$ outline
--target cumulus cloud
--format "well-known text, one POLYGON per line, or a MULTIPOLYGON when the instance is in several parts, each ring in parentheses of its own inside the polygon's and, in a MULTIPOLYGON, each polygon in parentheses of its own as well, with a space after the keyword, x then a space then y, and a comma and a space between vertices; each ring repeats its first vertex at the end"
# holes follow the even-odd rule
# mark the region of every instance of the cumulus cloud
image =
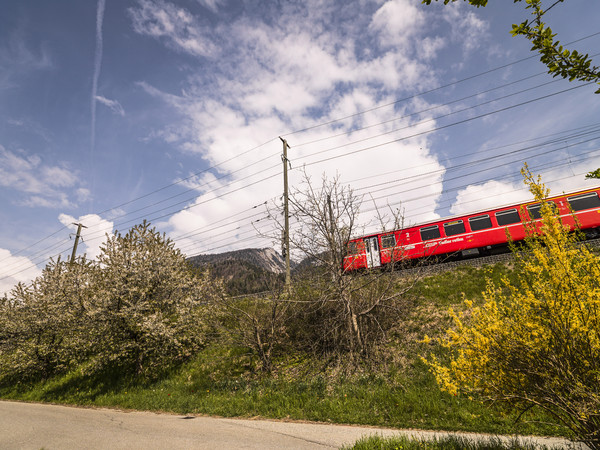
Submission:
POLYGON ((384 3, 373 16, 371 26, 378 31, 379 42, 384 46, 407 48, 411 37, 419 28, 423 26, 425 19, 417 4, 409 0, 392 0, 384 3))
MULTIPOLYGON (((463 189, 459 190, 457 196, 450 209, 451 214, 459 215, 533 200, 532 195, 521 179, 516 181, 512 182, 492 180, 484 183, 470 185, 463 189)), ((544 164, 530 165, 530 171, 536 176, 540 176, 542 181, 550 191, 550 195, 557 195, 577 191, 598 185, 598 180, 585 179, 585 174, 591 170, 590 168, 600 167, 600 155, 594 154, 581 161, 572 164, 567 158, 563 163, 547 169, 544 164)))
MULTIPOLYGON (((267 226, 259 213, 243 220, 235 219, 225 228, 209 233, 211 224, 267 201, 277 203, 282 191, 281 170, 281 142, 274 136, 287 130, 308 128, 304 132, 285 135, 291 147, 288 153, 293 169, 290 173, 290 186, 300 186, 302 166, 314 180, 340 174, 342 183, 350 183, 358 194, 366 194, 361 220, 366 230, 374 226, 375 208, 405 207, 412 223, 435 218, 445 169, 431 153, 427 132, 435 127, 435 120, 419 123, 410 114, 429 105, 423 100, 395 104, 403 95, 437 85, 429 63, 447 43, 425 32, 426 10, 413 0, 392 0, 385 2, 364 2, 360 15, 351 9, 318 0, 284 5, 274 22, 261 17, 241 18, 221 27, 219 23, 208 25, 188 11, 165 1, 140 0, 137 7, 130 10, 134 30, 139 34, 159 39, 175 51, 210 59, 211 77, 201 72, 189 78, 181 93, 164 92, 143 79, 137 84, 150 95, 163 101, 182 119, 153 135, 185 151, 199 153, 210 165, 228 161, 199 179, 191 178, 187 186, 197 190, 199 196, 186 210, 172 216, 168 221, 173 237, 188 236, 177 242, 192 252, 218 248, 220 252, 238 243, 245 230, 267 226), (410 207, 419 211, 410 215, 410 207)), ((465 33, 475 30, 480 38, 486 24, 468 15, 452 26, 465 33)))
POLYGON ((493 180, 482 184, 471 185, 459 191, 450 212, 455 215, 463 214, 481 210, 484 210, 506 205, 523 202, 531 199, 531 195, 522 183, 510 183, 493 180))
POLYGON ((28 206, 57 207, 73 207, 75 202, 69 197, 72 190, 80 191, 80 180, 70 167, 65 163, 58 165, 45 165, 39 155, 30 155, 23 151, 11 152, 0 145, 0 186, 16 190, 23 194, 21 199, 17 200, 20 204, 28 206))
POLYGON ((427 61, 434 59, 442 49, 446 46, 446 42, 440 37, 432 37, 428 36, 424 38, 417 44, 419 53, 422 58, 427 61))
POLYGON ((41 274, 41 270, 28 258, 23 256, 12 255, 10 251, 5 249, 0 249, 0 297, 9 292, 19 282, 27 284, 41 274))

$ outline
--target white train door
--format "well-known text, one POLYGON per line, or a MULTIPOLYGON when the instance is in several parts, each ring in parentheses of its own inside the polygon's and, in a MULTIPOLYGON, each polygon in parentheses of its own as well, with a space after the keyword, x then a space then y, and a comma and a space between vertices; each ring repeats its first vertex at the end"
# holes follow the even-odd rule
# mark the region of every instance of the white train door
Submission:
POLYGON ((370 268, 379 267, 381 264, 379 249, 378 241, 377 237, 372 237, 364 239, 367 261, 367 267, 370 268))

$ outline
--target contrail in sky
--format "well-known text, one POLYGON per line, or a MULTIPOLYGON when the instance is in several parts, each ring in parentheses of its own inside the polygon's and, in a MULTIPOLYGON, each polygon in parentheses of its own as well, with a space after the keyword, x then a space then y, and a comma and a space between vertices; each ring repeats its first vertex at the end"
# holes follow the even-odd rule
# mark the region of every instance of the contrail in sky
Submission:
POLYGON ((94 66, 93 80, 91 98, 91 142, 90 163, 92 186, 92 203, 93 201, 94 168, 95 139, 96 129, 96 101, 98 83, 101 67, 103 47, 102 28, 105 6, 105 0, 98 0, 96 20, 96 46, 94 66))

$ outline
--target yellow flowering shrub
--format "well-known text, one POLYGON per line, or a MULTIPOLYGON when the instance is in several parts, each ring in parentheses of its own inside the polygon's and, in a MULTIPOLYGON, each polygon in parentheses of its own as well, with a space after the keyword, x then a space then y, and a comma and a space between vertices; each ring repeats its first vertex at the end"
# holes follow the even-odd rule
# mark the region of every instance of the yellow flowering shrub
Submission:
POLYGON ((504 402, 523 411, 533 406, 544 408, 559 422, 569 427, 579 439, 593 449, 600 449, 600 258, 578 241, 578 235, 569 231, 546 201, 548 191, 539 179, 534 179, 525 167, 524 178, 536 200, 542 202, 541 222, 526 224, 529 236, 515 254, 518 282, 511 282, 505 277, 499 285, 489 284, 485 290, 483 306, 474 307, 468 302, 469 316, 452 312, 455 325, 441 341, 451 354, 450 362, 445 364, 434 357, 426 359, 440 386, 450 393, 478 394, 479 398, 504 402))

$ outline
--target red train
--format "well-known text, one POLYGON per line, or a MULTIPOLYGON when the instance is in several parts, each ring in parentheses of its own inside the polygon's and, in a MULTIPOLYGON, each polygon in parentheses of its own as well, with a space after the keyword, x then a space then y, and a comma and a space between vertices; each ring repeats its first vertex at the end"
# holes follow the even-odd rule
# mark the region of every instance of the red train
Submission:
MULTIPOLYGON (((344 272, 377 267, 393 262, 416 260, 427 257, 462 258, 487 255, 506 250, 508 246, 506 232, 507 228, 513 241, 522 240, 525 236, 524 222, 540 219, 541 204, 537 202, 528 202, 442 219, 389 232, 374 234, 353 239, 348 243, 348 252, 343 262, 344 272)), ((597 237, 600 233, 600 187, 550 197, 548 200, 554 203, 564 223, 574 229, 575 221, 570 210, 574 211, 581 229, 590 237, 597 237)))

